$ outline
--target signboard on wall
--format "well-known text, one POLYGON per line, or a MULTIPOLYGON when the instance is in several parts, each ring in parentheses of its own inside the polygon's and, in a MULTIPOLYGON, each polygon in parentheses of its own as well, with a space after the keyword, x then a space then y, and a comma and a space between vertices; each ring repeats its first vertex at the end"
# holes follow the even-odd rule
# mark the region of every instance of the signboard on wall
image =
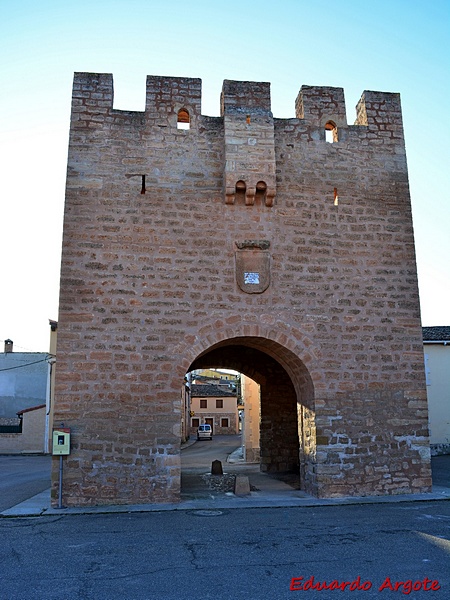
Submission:
POLYGON ((53 429, 53 446, 52 455, 70 455, 70 428, 63 428, 53 429))

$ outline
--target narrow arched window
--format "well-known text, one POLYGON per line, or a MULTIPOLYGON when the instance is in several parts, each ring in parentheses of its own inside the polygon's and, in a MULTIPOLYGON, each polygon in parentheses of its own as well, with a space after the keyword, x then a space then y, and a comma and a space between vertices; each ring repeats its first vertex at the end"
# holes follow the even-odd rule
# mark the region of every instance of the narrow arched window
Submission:
POLYGON ((190 129, 190 117, 189 112, 185 109, 181 109, 178 111, 177 124, 177 128, 186 130, 190 129))
POLYGON ((338 132, 336 124, 332 121, 328 121, 325 125, 325 136, 326 142, 330 143, 334 143, 338 141, 338 132))

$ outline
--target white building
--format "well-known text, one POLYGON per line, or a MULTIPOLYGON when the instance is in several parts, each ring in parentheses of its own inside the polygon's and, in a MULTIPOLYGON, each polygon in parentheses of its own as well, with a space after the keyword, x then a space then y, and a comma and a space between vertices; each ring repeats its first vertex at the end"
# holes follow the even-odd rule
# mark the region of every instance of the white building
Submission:
POLYGON ((450 326, 438 326, 436 327, 423 327, 423 338, 429 417, 430 447, 432 455, 450 454, 450 326))

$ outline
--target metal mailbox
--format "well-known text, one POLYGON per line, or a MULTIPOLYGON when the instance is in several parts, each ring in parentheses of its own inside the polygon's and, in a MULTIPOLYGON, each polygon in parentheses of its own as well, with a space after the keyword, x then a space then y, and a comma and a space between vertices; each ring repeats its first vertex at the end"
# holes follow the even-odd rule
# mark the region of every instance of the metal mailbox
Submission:
POLYGON ((59 428, 53 430, 53 449, 52 451, 53 455, 70 455, 70 428, 59 428))

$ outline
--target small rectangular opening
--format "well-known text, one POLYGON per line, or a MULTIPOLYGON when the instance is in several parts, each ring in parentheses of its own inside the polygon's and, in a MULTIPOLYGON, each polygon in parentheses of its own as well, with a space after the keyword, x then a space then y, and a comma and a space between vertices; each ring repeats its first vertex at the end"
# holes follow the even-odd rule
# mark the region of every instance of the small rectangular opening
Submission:
POLYGON ((338 207, 339 201, 337 189, 335 186, 334 191, 334 205, 338 207))

